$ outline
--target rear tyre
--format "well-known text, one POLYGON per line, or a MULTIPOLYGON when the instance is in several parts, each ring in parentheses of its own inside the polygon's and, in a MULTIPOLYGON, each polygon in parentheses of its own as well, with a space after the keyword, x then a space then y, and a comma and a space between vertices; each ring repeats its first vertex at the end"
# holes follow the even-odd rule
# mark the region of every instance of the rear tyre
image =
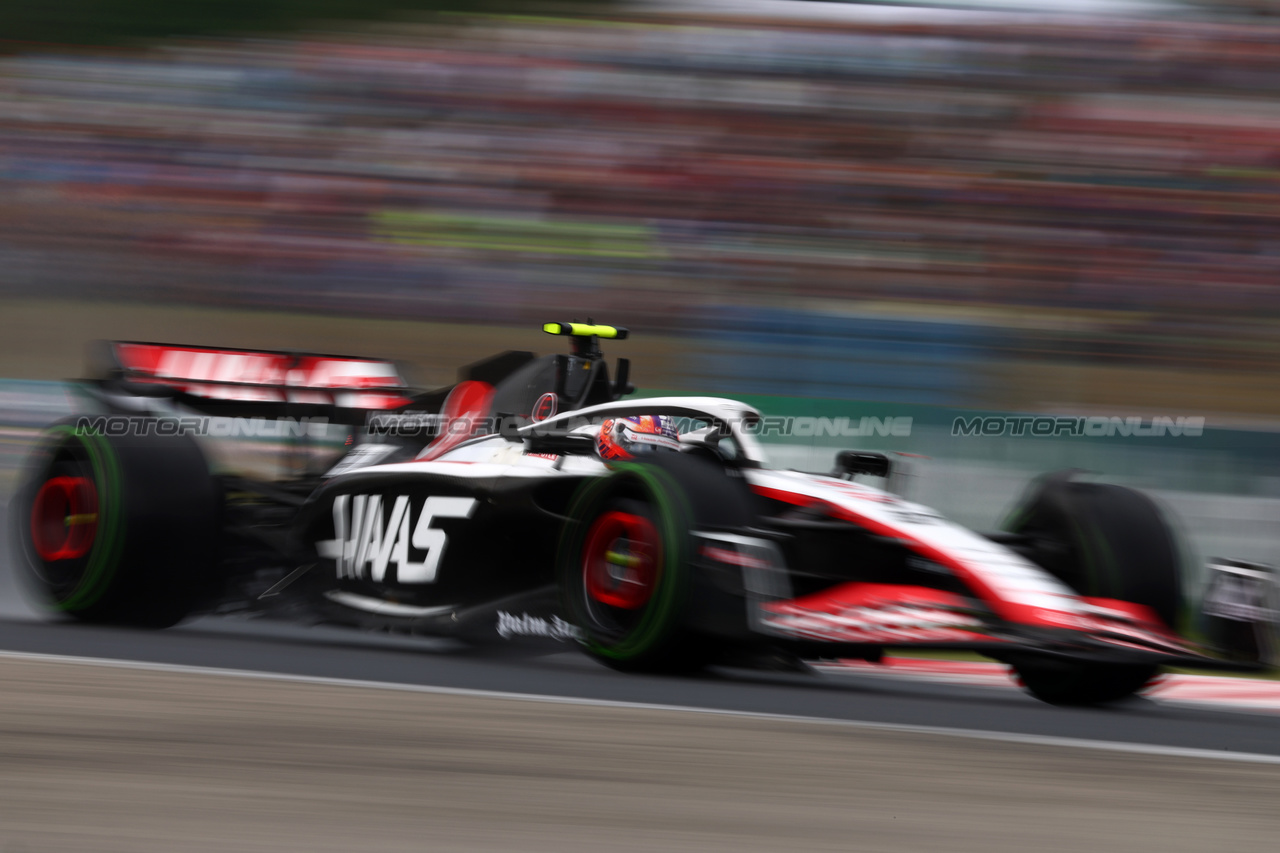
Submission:
POLYGON ((691 524, 739 525, 749 518, 749 496, 741 482, 728 478, 722 465, 705 458, 672 453, 656 455, 649 463, 618 463, 610 475, 587 483, 573 501, 559 551, 559 583, 567 617, 580 628, 586 652, 609 666, 625 671, 688 672, 706 665, 714 650, 714 641, 690 627, 693 592, 691 524))
POLYGON ((221 494, 194 439, 187 436, 112 436, 95 434, 66 423, 49 427, 32 458, 12 514, 26 585, 42 603, 56 612, 81 621, 164 628, 182 621, 209 591, 217 561, 221 494))
MULTIPOLYGON (((1038 481, 1005 525, 1008 531, 1028 536, 1036 545, 1027 556, 1083 596, 1116 599, 1148 606, 1170 629, 1176 627, 1182 607, 1181 559, 1177 536, 1153 500, 1142 493, 1122 486, 1072 481, 1069 473, 1051 475, 1038 481)), ((1092 705, 1117 701, 1141 690, 1158 672, 1157 666, 1100 664, 1032 659, 1012 662, 1027 691, 1050 704, 1092 705)))

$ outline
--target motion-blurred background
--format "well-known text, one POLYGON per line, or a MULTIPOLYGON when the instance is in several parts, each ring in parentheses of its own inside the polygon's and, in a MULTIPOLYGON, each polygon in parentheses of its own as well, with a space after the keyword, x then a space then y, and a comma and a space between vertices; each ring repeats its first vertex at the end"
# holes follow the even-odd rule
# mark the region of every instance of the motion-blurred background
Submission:
MULTIPOLYGON (((751 395, 769 412, 915 418, 911 441, 854 442, 928 453, 955 476, 939 478, 930 501, 976 523, 995 512, 970 500, 978 470, 1006 497, 1033 470, 1078 463, 1183 495, 1184 508, 1241 556, 1274 557, 1269 525, 1280 522, 1280 449, 1270 428, 1280 420, 1280 26, 1272 3, 1023 1, 907 6, 760 0, 453 7, 387 2, 153 4, 147 0, 5 5, 0 21, 0 209, 0 377, 53 380, 79 374, 83 342, 100 337, 346 352, 406 359, 426 386, 449 382, 457 365, 501 348, 551 349, 535 330, 543 320, 582 318, 631 326, 634 338, 610 352, 633 357, 641 389, 751 395), (958 410, 1208 419, 1203 437, 1115 440, 951 437, 952 415, 958 410), (1191 494, 1217 493, 1213 510, 1191 494)), ((9 409, 39 410, 51 387, 8 383, 9 409)))

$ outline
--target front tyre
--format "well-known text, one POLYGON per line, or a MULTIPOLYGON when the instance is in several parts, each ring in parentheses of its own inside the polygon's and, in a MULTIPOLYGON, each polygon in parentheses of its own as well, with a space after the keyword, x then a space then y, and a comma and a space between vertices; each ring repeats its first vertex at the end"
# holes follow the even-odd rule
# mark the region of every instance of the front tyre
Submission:
MULTIPOLYGON (((1152 498, 1136 490, 1116 485, 1073 481, 1069 472, 1044 477, 1035 483, 1006 524, 1006 529, 1036 543, 1028 557, 1082 596, 1115 599, 1145 605, 1171 629, 1177 626, 1182 605, 1180 549, 1176 533, 1152 498)), ((1095 705, 1116 702, 1140 691, 1159 673, 1156 666, 1144 664, 1113 664, 1028 658, 1010 661, 1027 691, 1037 698, 1054 705, 1095 705)))
POLYGON ((1144 493, 1120 485, 1073 481, 1069 472, 1047 476, 1035 483, 1005 524, 1005 529, 1038 543, 1029 557, 1037 564, 1083 596, 1117 599, 1147 606, 1170 628, 1176 630, 1182 612, 1181 553, 1177 534, 1155 502, 1144 493))
POLYGON ((572 502, 559 549, 558 576, 566 616, 581 630, 584 647, 591 656, 618 670, 688 673, 711 661, 724 641, 719 629, 699 621, 698 603, 715 594, 699 587, 694 576, 694 529, 731 529, 749 524, 754 516, 751 494, 742 479, 719 460, 693 453, 656 453, 647 462, 616 463, 609 475, 586 483, 572 502))
POLYGON ((80 621, 167 628, 187 616, 209 590, 217 559, 221 494, 194 439, 184 436, 134 435, 110 436, 64 423, 48 428, 31 459, 24 483, 13 504, 12 525, 27 586, 47 608, 80 621))
POLYGON ((1049 704, 1064 706, 1087 706, 1108 704, 1125 699, 1137 693, 1150 683, 1158 673, 1158 667, 1152 665, 1108 664, 1028 660, 1012 664, 1018 679, 1026 691, 1036 698, 1049 704))
POLYGON ((589 483, 575 500, 560 548, 559 582, 569 619, 580 627, 586 652, 613 668, 632 671, 672 671, 696 668, 702 661, 694 638, 682 628, 690 591, 687 519, 691 516, 683 493, 671 477, 653 465, 619 464, 611 476, 589 483))

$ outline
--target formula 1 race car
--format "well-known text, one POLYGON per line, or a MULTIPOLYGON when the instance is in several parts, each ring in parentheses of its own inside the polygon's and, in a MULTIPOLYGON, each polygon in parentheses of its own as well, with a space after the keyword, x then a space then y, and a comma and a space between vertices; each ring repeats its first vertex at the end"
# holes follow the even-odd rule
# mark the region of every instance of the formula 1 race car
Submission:
POLYGON ((827 658, 879 659, 886 648, 969 649, 1012 665, 1030 693, 1051 703, 1088 704, 1113 701, 1142 689, 1163 665, 1233 667, 1175 633, 1185 603, 1175 533, 1150 498, 1130 489, 1058 475, 1034 483, 1003 532, 981 535, 858 478, 890 478, 893 461, 884 454, 843 450, 827 474, 772 470, 755 435, 760 413, 733 400, 695 397, 629 398, 628 364, 620 358, 612 381, 598 341, 626 338, 626 329, 564 322, 544 329, 571 338, 572 354, 544 357, 510 351, 462 369, 456 385, 429 393, 412 393, 391 363, 365 359, 131 343, 105 344, 84 390, 94 411, 47 429, 14 503, 22 562, 39 597, 57 612, 80 620, 166 627, 198 611, 244 612, 483 641, 570 642, 618 670, 676 671, 722 662, 774 666, 827 658))

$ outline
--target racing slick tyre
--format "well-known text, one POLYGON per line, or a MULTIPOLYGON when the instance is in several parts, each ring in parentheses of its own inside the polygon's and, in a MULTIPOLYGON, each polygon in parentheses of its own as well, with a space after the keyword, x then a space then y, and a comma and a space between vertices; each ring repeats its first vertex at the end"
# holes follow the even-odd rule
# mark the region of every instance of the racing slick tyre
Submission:
POLYGON ((1014 662, 1014 667, 1018 680, 1025 690, 1038 699, 1049 704, 1064 706, 1082 706, 1106 704, 1124 699, 1138 692, 1156 676, 1159 667, 1143 664, 1085 664, 1073 661, 1053 661, 1038 659, 1014 662))
POLYGON ((27 584, 52 610, 81 621, 164 628, 183 620, 207 591, 217 560, 221 493, 195 440, 189 436, 107 435, 64 422, 48 428, 34 454, 12 515, 27 584))
MULTIPOLYGON (((1027 556, 1082 596, 1118 599, 1148 606, 1171 629, 1177 624, 1182 606, 1182 580, 1180 550, 1176 534, 1154 501, 1139 491, 1117 485, 1072 481, 1070 471, 1040 479, 1005 524, 1007 531, 1025 536, 1035 544, 1027 556)), ((1117 701, 1141 690, 1157 673, 1158 667, 1146 664, 1110 664, 1034 659, 1013 662, 1019 677, 1028 691, 1047 703, 1086 705, 1117 701)))
POLYGON ((581 640, 588 654, 613 668, 626 671, 689 672, 706 665, 715 649, 712 640, 689 628, 693 586, 693 525, 726 527, 747 524, 751 518, 750 495, 743 481, 728 476, 723 464, 704 456, 661 452, 645 462, 615 463, 611 475, 584 484, 572 503, 558 554, 559 583, 566 615, 582 631, 581 640))

